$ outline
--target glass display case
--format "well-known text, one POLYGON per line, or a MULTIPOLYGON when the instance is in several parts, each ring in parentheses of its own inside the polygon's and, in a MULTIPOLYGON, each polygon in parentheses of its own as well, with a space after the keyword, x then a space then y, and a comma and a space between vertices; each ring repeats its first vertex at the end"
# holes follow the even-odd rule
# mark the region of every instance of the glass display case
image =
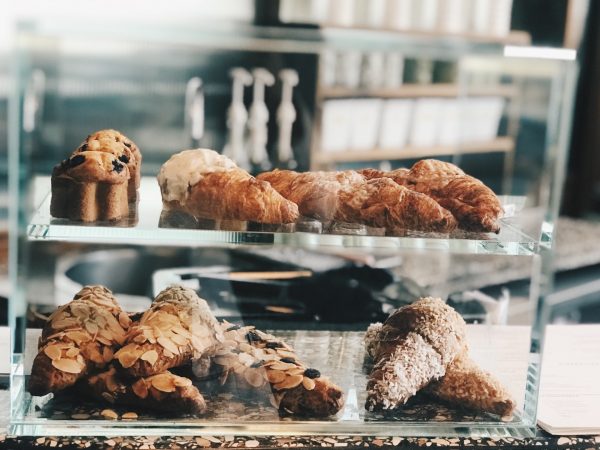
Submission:
MULTIPOLYGON (((201 25, 151 29, 129 24, 64 26, 42 22, 20 26, 13 74, 17 86, 10 105, 10 185, 13 201, 10 318, 13 334, 11 376, 11 433, 35 435, 199 434, 457 435, 529 436, 534 432, 543 330, 543 298, 551 282, 553 228, 564 170, 577 65, 574 52, 508 45, 504 42, 360 30, 201 25), (212 147, 220 153, 225 145, 228 72, 234 66, 296 69, 300 78, 292 101, 299 111, 292 135, 298 171, 325 169, 338 172, 313 172, 286 191, 273 176, 294 177, 298 174, 251 166, 268 198, 248 187, 257 183, 249 173, 216 155, 203 152, 200 163, 185 158, 165 169, 167 159, 187 148, 212 147), (114 221, 76 221, 58 214, 59 178, 91 156, 86 147, 59 166, 91 132, 111 128, 120 130, 129 150, 135 141, 143 155, 138 195, 114 221), (416 74, 413 82, 385 88, 331 83, 331 56, 352 52, 398 52, 416 74), (166 182, 183 179, 190 197, 196 182, 238 173, 241 185, 228 179, 204 205, 209 210, 245 205, 222 216, 172 209, 166 182), (108 319, 107 292, 82 295, 101 298, 88 314, 69 306, 48 317, 87 285, 102 285, 112 290, 123 311, 108 319), (188 115, 190 79, 204 79, 204 135, 195 136, 188 115), (490 223, 468 219, 487 207, 469 201, 470 190, 490 190, 496 191, 486 201, 500 206, 490 223), (267 211, 275 201, 296 212, 290 220, 252 219, 253 195, 260 199, 259 211, 267 211), (164 305, 165 290, 179 285, 185 294, 173 294, 175 309, 155 330, 148 323, 164 305), (127 349, 147 345, 135 361, 161 367, 140 374, 127 349), (440 158, 438 169, 419 179, 424 158, 440 158), (52 387, 31 389, 34 365, 52 387), (434 60, 439 83, 418 82, 434 60), (453 182, 468 184, 444 195, 429 187, 435 182, 444 188, 453 182), (475 153, 495 153, 498 158, 485 160, 468 160, 475 153), (107 323, 113 323, 119 337, 101 335, 107 323), (518 131, 533 123, 535 131, 522 138, 518 131), (411 131, 400 131, 404 119, 411 121, 411 131), (316 201, 300 196, 302 190, 310 190, 316 201), (137 340, 150 327, 155 336, 137 340), (198 306, 190 291, 207 301, 198 306), (222 168, 208 170, 208 159, 222 168), (58 326, 66 310, 72 317, 58 326), (387 117, 371 124, 372 116, 387 117)), ((112 176, 118 178, 132 159, 112 161, 112 176)), ((276 153, 274 133, 269 131, 268 156, 276 153)), ((78 209, 71 190, 65 208, 78 209)), ((289 169, 274 157, 272 166, 289 169)), ((91 178, 77 181, 80 191, 91 178)), ((108 208, 106 197, 96 211, 108 208)))

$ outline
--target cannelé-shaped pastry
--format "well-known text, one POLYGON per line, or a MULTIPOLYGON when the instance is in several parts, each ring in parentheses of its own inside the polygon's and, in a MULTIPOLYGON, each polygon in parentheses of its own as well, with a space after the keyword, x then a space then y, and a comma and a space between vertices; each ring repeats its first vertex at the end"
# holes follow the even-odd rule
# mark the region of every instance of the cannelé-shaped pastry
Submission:
POLYGON ((177 367, 189 362, 193 359, 212 354, 223 339, 219 325, 209 308, 205 300, 199 298, 193 290, 179 286, 172 286, 162 291, 154 300, 149 310, 144 313, 139 321, 131 327, 126 337, 125 345, 115 353, 114 358, 119 366, 131 377, 146 377, 163 372, 170 368, 177 367))
POLYGON ((375 362, 368 384, 367 409, 392 409, 400 406, 421 389, 429 395, 453 404, 506 417, 511 416, 517 404, 494 376, 480 368, 469 356, 464 320, 454 310, 439 299, 425 298, 392 313, 385 323, 371 324, 365 336, 366 352, 375 362))
POLYGON ((82 289, 71 302, 57 309, 50 317, 42 332, 38 347, 39 351, 34 360, 28 386, 29 392, 33 395, 43 395, 62 390, 73 385, 80 379, 94 371, 102 369, 110 363, 117 348, 122 345, 131 322, 128 315, 121 309, 109 289, 101 286, 87 286, 82 289))
POLYGON ((232 160, 209 149, 184 150, 172 156, 161 168, 158 177, 163 203, 163 209, 169 211, 181 211, 200 219, 247 221, 270 224, 294 223, 299 216, 297 206, 284 198, 268 183, 258 180, 236 165, 232 160))
POLYGON ((382 178, 368 180, 362 175, 354 171, 328 172, 310 172, 302 173, 286 170, 276 170, 260 174, 257 178, 267 181, 286 198, 297 204, 302 215, 326 221, 335 220, 352 223, 358 223, 381 228, 392 234, 403 229, 426 231, 448 232, 456 228, 456 222, 451 213, 427 196, 415 192, 382 178))
POLYGON ((114 221, 127 217, 129 213, 128 194, 129 168, 111 153, 92 151, 82 153, 78 153, 63 161, 54 168, 51 179, 51 199, 50 212, 53 217, 85 222, 102 221, 114 221))
POLYGON ((472 231, 499 232, 500 226, 498 221, 504 211, 498 198, 491 189, 479 180, 466 174, 458 167, 450 163, 432 159, 426 159, 415 163, 410 170, 402 169, 386 172, 370 169, 360 170, 361 174, 370 179, 386 177, 412 190, 429 196, 454 215, 461 228, 472 231))
POLYGON ((272 394, 271 401, 279 410, 294 414, 315 417, 325 417, 336 414, 344 404, 343 390, 334 384, 317 369, 306 366, 285 342, 252 326, 239 326, 225 322, 221 324, 225 339, 212 361, 221 371, 220 381, 224 384, 229 380, 234 379, 238 385, 251 389, 269 389, 272 394))
POLYGON ((89 135, 80 145, 75 151, 73 155, 80 154, 84 154, 89 151, 94 151, 103 152, 111 154, 119 161, 127 166, 129 174, 128 184, 127 188, 129 202, 137 199, 137 189, 140 187, 142 155, 136 144, 117 130, 109 129, 97 131, 89 135))
POLYGON ((125 379, 118 374, 115 368, 111 366, 107 371, 89 377, 84 383, 83 389, 99 400, 118 405, 126 405, 164 411, 183 413, 201 414, 206 411, 206 404, 203 397, 190 379, 175 375, 168 371, 142 378, 132 379, 125 379))

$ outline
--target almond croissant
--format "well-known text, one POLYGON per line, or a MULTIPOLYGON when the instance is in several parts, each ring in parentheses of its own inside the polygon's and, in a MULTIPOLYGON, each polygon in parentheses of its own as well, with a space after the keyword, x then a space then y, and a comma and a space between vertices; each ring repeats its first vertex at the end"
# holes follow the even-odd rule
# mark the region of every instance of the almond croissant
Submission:
POLYGON ((293 414, 315 417, 324 417, 336 414, 342 407, 344 403, 343 391, 316 369, 307 367, 287 344, 273 336, 249 326, 241 327, 224 321, 222 324, 225 340, 213 359, 213 363, 221 369, 221 382, 224 383, 233 378, 237 384, 250 389, 268 389, 273 406, 293 414))
POLYGON ((390 234, 402 229, 410 229, 424 231, 448 232, 455 228, 456 224, 451 214, 427 196, 413 192, 383 178, 367 181, 365 177, 354 171, 328 172, 311 172, 301 173, 284 170, 276 170, 258 175, 259 179, 267 181, 286 198, 296 203, 302 215, 326 221, 335 220, 352 223, 359 223, 374 227, 385 228, 390 234))
POLYGON ((200 219, 248 221, 272 224, 292 223, 296 221, 299 215, 297 206, 284 198, 266 182, 258 180, 242 169, 226 157, 208 149, 185 150, 174 155, 161 167, 158 179, 163 201, 163 209, 171 211, 181 211, 200 219))
POLYGON ((127 381, 119 375, 113 366, 106 371, 90 377, 83 388, 95 398, 116 405, 126 405, 171 412, 201 414, 206 411, 206 404, 203 397, 190 379, 175 375, 168 371, 159 374, 127 381))
POLYGON ((158 374, 170 368, 175 367, 191 362, 192 358, 199 358, 204 355, 210 355, 223 339, 219 325, 205 301, 199 298, 193 290, 179 286, 173 286, 162 291, 154 300, 149 310, 144 313, 138 323, 131 327, 127 335, 125 345, 115 353, 114 358, 127 374, 133 377, 144 377, 158 374))
POLYGON ((466 174, 458 167, 450 163, 431 159, 418 161, 410 170, 400 169, 389 172, 384 172, 372 169, 365 169, 359 172, 369 179, 385 177, 390 178, 399 184, 412 190, 429 196, 454 215, 461 228, 472 231, 499 232, 500 227, 498 221, 503 211, 499 200, 492 190, 479 180, 466 174))
POLYGON ((114 351, 122 345, 131 322, 128 315, 121 309, 110 290, 102 286, 86 286, 76 294, 73 300, 57 309, 50 317, 42 332, 38 347, 39 351, 34 360, 28 386, 29 392, 33 395, 44 395, 64 389, 73 385, 92 371, 102 369, 112 360, 114 351))

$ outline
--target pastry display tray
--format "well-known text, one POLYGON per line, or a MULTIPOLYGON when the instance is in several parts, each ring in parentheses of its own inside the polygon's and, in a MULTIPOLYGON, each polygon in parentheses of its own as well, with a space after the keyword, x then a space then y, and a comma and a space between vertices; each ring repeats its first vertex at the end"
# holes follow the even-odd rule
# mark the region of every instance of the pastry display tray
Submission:
MULTIPOLYGON (((126 434, 133 435, 211 434, 242 435, 343 434, 445 436, 476 434, 484 436, 530 436, 535 427, 535 387, 537 383, 537 365, 532 364, 529 351, 530 328, 525 326, 467 325, 472 357, 483 367, 497 376, 518 401, 517 414, 509 421, 502 421, 499 417, 455 408, 436 402, 425 396, 417 396, 400 411, 382 413, 365 411, 364 406, 369 363, 365 356, 362 332, 304 331, 271 331, 292 345, 303 359, 343 388, 347 402, 337 416, 322 420, 280 416, 263 393, 261 398, 247 390, 238 390, 234 387, 223 388, 216 381, 200 382, 196 385, 207 400, 208 412, 204 417, 153 415, 128 407, 120 408, 92 401, 81 400, 80 396, 47 397, 32 397, 25 392, 26 375, 14 375, 12 433, 32 435, 77 435, 81 436, 126 434), (139 415, 136 420, 106 420, 99 412, 109 407, 120 415, 133 410, 139 415)), ((22 374, 26 374, 30 357, 17 362, 22 374)))
POLYGON ((50 177, 36 177, 33 181, 33 196, 36 207, 26 231, 30 240, 53 240, 96 243, 123 243, 145 245, 200 246, 282 245, 306 248, 351 248, 393 252, 399 249, 431 250, 455 253, 511 255, 531 255, 537 252, 540 239, 540 229, 546 233, 542 242, 551 242, 551 227, 542 226, 543 220, 536 211, 524 209, 525 197, 509 196, 500 197, 507 214, 502 221, 500 234, 457 231, 451 234, 408 232, 403 236, 384 236, 382 230, 347 224, 325 224, 308 219, 292 225, 270 226, 248 223, 206 223, 200 224, 189 219, 165 214, 162 210, 162 201, 158 184, 153 176, 142 178, 138 201, 129 218, 115 223, 94 223, 88 224, 50 217, 50 177))

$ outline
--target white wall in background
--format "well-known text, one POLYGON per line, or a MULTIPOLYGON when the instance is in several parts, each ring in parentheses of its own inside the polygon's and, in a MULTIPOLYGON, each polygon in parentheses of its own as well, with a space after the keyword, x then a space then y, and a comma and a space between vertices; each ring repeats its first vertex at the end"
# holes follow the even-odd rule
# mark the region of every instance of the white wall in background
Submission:
POLYGON ((34 20, 38 18, 67 20, 90 21, 96 25, 104 21, 116 20, 121 21, 130 19, 139 22, 156 22, 167 23, 180 22, 191 23, 196 22, 200 23, 208 21, 249 21, 253 19, 254 5, 253 0, 220 0, 216 1, 198 0, 170 0, 166 1, 130 0, 25 0, 14 1, 10 0, 2 2, 0 9, 0 51, 10 48, 12 32, 17 21, 26 20, 34 20))

